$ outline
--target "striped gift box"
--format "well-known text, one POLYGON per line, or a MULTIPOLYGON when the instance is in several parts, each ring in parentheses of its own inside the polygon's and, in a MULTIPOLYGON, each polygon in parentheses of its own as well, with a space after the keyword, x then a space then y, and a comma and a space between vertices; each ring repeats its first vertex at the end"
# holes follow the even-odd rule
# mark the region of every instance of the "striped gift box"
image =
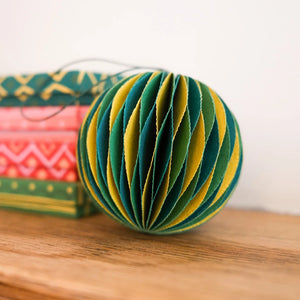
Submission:
POLYGON ((111 77, 107 75, 81 71, 59 71, 61 72, 0 77, 0 208, 15 209, 67 217, 80 217, 97 211, 84 191, 77 174, 75 152, 79 127, 92 102, 98 95, 118 81, 120 77, 111 77), (46 120, 39 122, 34 122, 29 119, 42 119, 46 120), (55 116, 47 119, 51 115, 55 116))

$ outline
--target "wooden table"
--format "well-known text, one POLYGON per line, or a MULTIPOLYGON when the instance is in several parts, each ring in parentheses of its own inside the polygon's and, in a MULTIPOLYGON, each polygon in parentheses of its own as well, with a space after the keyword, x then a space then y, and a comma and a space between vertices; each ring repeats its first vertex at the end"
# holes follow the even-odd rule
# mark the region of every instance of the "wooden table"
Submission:
POLYGON ((154 236, 138 233, 125 228, 103 215, 98 215, 79 220, 70 220, 38 215, 34 215, 5 211, 0 211, 0 299, 180 299, 283 299, 300 299, 300 217, 273 214, 261 212, 226 209, 211 221, 189 233, 170 236, 154 236))

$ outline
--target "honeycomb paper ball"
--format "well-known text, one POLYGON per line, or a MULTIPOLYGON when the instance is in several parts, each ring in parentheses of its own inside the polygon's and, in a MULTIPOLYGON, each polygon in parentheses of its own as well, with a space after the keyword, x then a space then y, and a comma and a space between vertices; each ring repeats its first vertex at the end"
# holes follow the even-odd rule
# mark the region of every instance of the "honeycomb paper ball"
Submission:
POLYGON ((127 77, 99 96, 93 103, 80 129, 77 152, 78 166, 81 179, 89 195, 105 213, 124 225, 140 231, 158 234, 177 233, 191 229, 205 222, 215 215, 225 204, 236 186, 240 173, 242 162, 242 147, 238 124, 235 118, 221 98, 214 91, 204 84, 189 77, 163 72, 148 72, 127 77))

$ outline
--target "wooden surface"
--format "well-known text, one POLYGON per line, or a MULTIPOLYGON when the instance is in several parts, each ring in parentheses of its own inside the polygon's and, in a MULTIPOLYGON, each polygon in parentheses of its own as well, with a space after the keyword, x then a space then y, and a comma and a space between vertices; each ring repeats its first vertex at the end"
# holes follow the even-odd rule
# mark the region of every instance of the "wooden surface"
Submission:
POLYGON ((12 212, 0 211, 0 299, 180 299, 300 299, 300 217, 280 215, 266 213, 225 209, 211 221, 191 232, 172 236, 152 236, 135 232, 125 228, 103 215, 99 215, 79 220, 70 220, 12 212))

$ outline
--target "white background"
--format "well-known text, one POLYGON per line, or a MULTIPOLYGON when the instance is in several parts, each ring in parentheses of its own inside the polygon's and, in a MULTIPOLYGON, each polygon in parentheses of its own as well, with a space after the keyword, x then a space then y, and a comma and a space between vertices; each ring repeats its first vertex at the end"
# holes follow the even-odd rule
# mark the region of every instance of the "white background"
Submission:
MULTIPOLYGON (((156 0, 146 1, 87 1, 32 1, 0 0, 0 75, 56 70, 65 63, 75 59, 94 56, 120 60, 136 64, 158 66, 199 79, 217 91, 227 103, 238 119, 241 129, 244 146, 244 164, 239 185, 229 203, 230 206, 270 210, 285 213, 300 213, 300 136, 299 115, 300 103, 299 94, 300 72, 300 1, 278 1, 274 0, 244 1, 240 0, 198 1, 175 0, 171 1, 156 0)), ((94 70, 103 71, 103 65, 96 64, 94 70)))

